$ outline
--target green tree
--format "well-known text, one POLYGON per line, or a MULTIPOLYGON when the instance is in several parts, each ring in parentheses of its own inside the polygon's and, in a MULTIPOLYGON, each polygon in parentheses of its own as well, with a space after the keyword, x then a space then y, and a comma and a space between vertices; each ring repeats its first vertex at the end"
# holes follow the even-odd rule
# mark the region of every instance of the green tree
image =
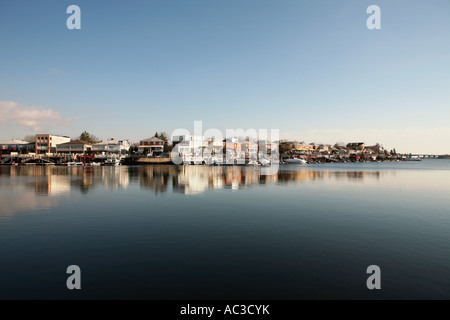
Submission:
POLYGON ((165 153, 169 153, 172 152, 173 148, 173 144, 169 144, 167 141, 164 145, 164 151, 165 153))
POLYGON ((163 132, 161 132, 158 137, 160 139, 166 142, 168 142, 167 133, 163 132))
POLYGON ((280 154, 282 154, 287 153, 291 151, 292 147, 289 143, 285 142, 281 142, 279 146, 279 150, 280 154))
POLYGON ((94 135, 89 134, 87 131, 85 131, 79 135, 79 140, 90 143, 95 143, 99 142, 99 139, 94 135))

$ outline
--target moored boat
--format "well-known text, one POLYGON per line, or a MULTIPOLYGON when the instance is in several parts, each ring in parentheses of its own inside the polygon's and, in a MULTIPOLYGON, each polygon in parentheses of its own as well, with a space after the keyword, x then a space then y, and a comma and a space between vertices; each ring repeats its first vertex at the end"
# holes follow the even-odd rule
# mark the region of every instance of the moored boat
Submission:
POLYGON ((285 163, 290 164, 307 164, 307 161, 303 159, 299 158, 294 158, 292 159, 288 159, 284 160, 285 163))
POLYGON ((108 159, 101 165, 106 166, 119 166, 120 162, 120 160, 116 159, 108 159))

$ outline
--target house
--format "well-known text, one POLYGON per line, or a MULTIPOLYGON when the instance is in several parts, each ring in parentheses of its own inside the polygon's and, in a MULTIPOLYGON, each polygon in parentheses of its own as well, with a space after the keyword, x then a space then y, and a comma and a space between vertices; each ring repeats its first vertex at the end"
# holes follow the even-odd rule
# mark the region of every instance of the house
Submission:
POLYGON ((292 145, 292 151, 296 154, 309 154, 314 151, 315 146, 313 145, 315 144, 306 144, 302 141, 303 142, 293 142, 292 145))
POLYGON ((122 155, 127 153, 131 145, 129 141, 127 140, 117 140, 113 138, 109 140, 100 142, 92 145, 92 151, 95 153, 100 153, 104 155, 107 154, 122 154, 122 155))
POLYGON ((234 164, 236 160, 241 153, 241 144, 239 143, 239 139, 234 137, 235 138, 229 138, 224 140, 224 146, 226 150, 226 163, 229 164, 234 164))
POLYGON ((10 140, 0 144, 0 153, 3 154, 8 154, 15 153, 24 154, 33 153, 35 150, 35 143, 33 142, 31 143, 26 141, 15 139, 11 139, 13 140, 10 140))
POLYGON ((239 141, 240 147, 240 158, 238 154, 238 158, 251 159, 257 159, 258 147, 258 143, 252 139, 248 138, 244 138, 246 139, 242 139, 239 141))
POLYGON ((66 143, 60 144, 56 146, 56 153, 61 154, 67 154, 71 155, 76 154, 84 154, 91 153, 92 151, 92 144, 89 143, 84 141, 79 140, 75 140, 66 143))
POLYGON ((175 136, 171 139, 174 146, 173 152, 177 153, 183 162, 184 163, 201 163, 204 161, 203 156, 203 148, 205 145, 205 141, 203 136, 195 135, 182 135, 178 136, 175 136))
POLYGON ((237 154, 241 152, 241 145, 238 138, 227 138, 229 139, 225 139, 225 146, 227 150, 227 151, 231 151, 235 154, 237 154))
POLYGON ((373 146, 366 146, 365 148, 365 152, 372 153, 380 154, 381 153, 384 151, 383 147, 379 144, 377 144, 373 146))
POLYGON ((328 154, 331 153, 332 149, 331 151, 331 145, 328 145, 320 144, 317 150, 318 150, 319 154, 320 153, 328 154))
POLYGON ((209 161, 217 163, 223 163, 226 158, 226 140, 224 139, 219 139, 211 138, 207 143, 207 147, 206 149, 205 147, 203 151, 204 161, 208 162, 209 161))
POLYGON ((363 142, 356 142, 354 143, 348 143, 346 147, 351 150, 360 151, 364 150, 365 146, 365 143, 363 142))
POLYGON ((278 154, 279 150, 279 143, 273 142, 266 140, 261 140, 259 141, 258 142, 258 151, 259 157, 263 157, 266 155, 278 154))
POLYGON ((35 138, 35 150, 36 154, 56 153, 56 149, 57 145, 69 142, 71 141, 70 137, 47 134, 37 134, 35 138))
POLYGON ((309 145, 311 149, 309 149, 313 152, 319 151, 318 150, 320 146, 319 144, 314 143, 310 143, 309 145))
POLYGON ((150 156, 154 156, 161 155, 164 151, 164 146, 166 142, 163 140, 156 137, 152 137, 147 139, 141 140, 139 145, 138 152, 142 154, 146 154, 150 156))
POLYGON ((348 149, 347 151, 345 148, 337 147, 332 147, 331 152, 331 154, 338 158, 342 160, 350 158, 349 157, 348 149))

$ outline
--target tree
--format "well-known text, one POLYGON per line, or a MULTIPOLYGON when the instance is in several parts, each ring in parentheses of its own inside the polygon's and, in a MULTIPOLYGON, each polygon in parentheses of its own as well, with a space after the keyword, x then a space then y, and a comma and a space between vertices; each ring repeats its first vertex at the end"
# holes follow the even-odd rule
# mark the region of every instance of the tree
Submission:
POLYGON ((95 143, 99 142, 99 139, 94 135, 89 134, 87 131, 85 131, 80 135, 79 140, 90 143, 95 143))
POLYGON ((37 136, 33 135, 26 135, 23 139, 24 141, 32 143, 35 142, 35 137, 37 136))
POLYGON ((280 154, 283 154, 291 151, 292 147, 288 142, 281 142, 279 146, 279 150, 280 154))
POLYGON ((161 132, 158 137, 160 139, 166 142, 166 143, 168 142, 167 133, 163 132, 161 132))
POLYGON ((227 158, 227 152, 228 152, 226 143, 225 143, 222 149, 222 155, 225 161, 227 158))
POLYGON ((173 144, 169 144, 167 141, 164 145, 164 151, 165 153, 169 153, 172 152, 173 148, 173 144))

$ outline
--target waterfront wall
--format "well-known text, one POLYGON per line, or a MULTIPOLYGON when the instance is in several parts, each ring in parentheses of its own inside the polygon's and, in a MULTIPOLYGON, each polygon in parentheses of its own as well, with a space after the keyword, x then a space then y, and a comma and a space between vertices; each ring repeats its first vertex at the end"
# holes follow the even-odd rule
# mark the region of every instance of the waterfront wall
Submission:
POLYGON ((165 158, 141 158, 135 159, 135 164, 168 164, 172 163, 171 158, 169 157, 165 158))

